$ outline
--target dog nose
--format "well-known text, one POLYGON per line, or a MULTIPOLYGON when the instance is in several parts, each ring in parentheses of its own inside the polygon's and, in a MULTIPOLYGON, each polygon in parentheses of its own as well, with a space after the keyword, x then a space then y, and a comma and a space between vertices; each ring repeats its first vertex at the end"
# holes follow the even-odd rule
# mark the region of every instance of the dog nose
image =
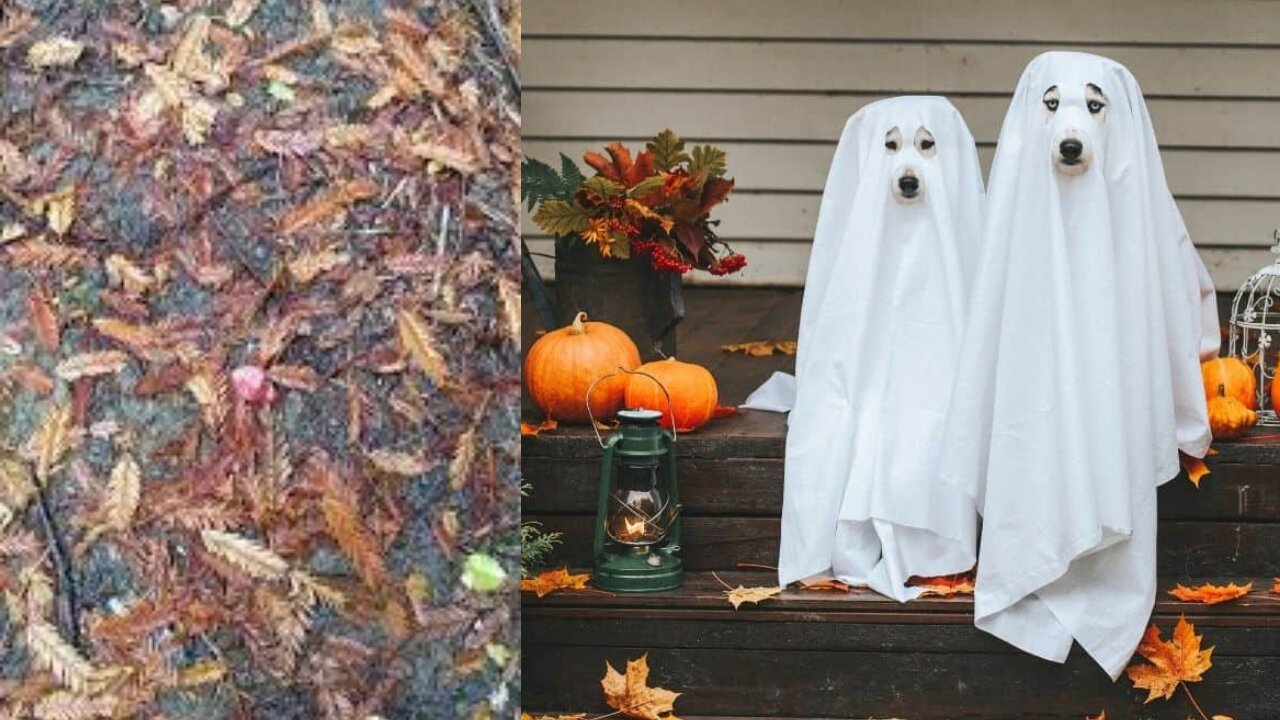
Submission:
POLYGON ((1083 152, 1083 142, 1073 139, 1068 139, 1061 142, 1059 148, 1060 153, 1063 159, 1068 160, 1078 160, 1081 156, 1083 152))
POLYGON ((909 196, 913 195, 919 190, 919 180, 913 176, 903 176, 898 180, 898 185, 903 194, 909 196))

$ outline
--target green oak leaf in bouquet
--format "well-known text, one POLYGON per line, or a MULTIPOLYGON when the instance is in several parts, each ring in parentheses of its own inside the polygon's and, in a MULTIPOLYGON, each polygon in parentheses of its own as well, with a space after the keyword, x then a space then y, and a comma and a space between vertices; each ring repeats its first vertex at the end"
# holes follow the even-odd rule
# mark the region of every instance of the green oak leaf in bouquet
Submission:
POLYGON ((561 170, 534 159, 525 159, 522 165, 522 183, 525 200, 535 222, 542 231, 557 238, 558 251, 578 242, 592 245, 606 258, 647 257, 655 271, 685 273, 696 268, 718 276, 736 272, 746 265, 745 257, 732 251, 714 232, 719 221, 710 219, 711 210, 727 200, 735 181, 724 177, 727 171, 726 153, 720 148, 701 144, 686 151, 686 142, 668 128, 657 135, 636 156, 620 142, 607 145, 604 155, 587 151, 583 160, 596 174, 587 178, 571 159, 561 154, 561 170))

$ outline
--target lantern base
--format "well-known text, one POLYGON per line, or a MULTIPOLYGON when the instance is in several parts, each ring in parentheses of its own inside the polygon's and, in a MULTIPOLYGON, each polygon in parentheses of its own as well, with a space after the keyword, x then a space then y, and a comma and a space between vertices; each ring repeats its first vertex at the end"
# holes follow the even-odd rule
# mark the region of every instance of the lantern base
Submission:
POLYGON ((641 554, 632 553, 622 554, 603 554, 598 556, 591 581, 592 585, 600 589, 615 592, 652 592, 677 589, 682 585, 682 560, 677 556, 661 552, 641 554))

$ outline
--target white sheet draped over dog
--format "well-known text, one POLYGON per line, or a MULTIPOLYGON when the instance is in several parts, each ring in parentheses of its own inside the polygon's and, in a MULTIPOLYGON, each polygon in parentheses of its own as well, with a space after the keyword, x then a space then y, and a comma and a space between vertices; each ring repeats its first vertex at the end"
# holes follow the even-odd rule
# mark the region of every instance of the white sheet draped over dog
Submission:
POLYGON ((848 120, 838 145, 824 191, 807 277, 800 321, 795 404, 789 418, 779 571, 781 584, 828 571, 846 581, 869 584, 877 591, 903 601, 919 593, 903 585, 911 574, 933 575, 967 571, 975 560, 976 512, 970 499, 955 488, 938 483, 936 461, 964 313, 967 285, 977 253, 982 207, 982 179, 974 141, 960 114, 941 97, 898 97, 867 105, 848 120), (916 170, 923 193, 913 204, 896 202, 890 187, 908 166, 916 170), (885 136, 896 126, 901 137, 900 150, 889 152, 885 136), (931 132, 937 145, 931 152, 920 143, 919 127, 931 132))
POLYGON ((1139 87, 1129 70, 1112 60, 1079 53, 1053 52, 1039 56, 1024 70, 1002 128, 989 182, 985 233, 941 459, 947 480, 974 498, 983 516, 975 611, 977 626, 1029 652, 1061 663, 1075 638, 1114 679, 1130 660, 1153 608, 1156 581, 1156 487, 1179 473, 1179 450, 1201 458, 1211 443, 1198 362, 1217 353, 1219 338, 1212 283, 1195 250, 1168 189, 1151 122, 1139 87), (1058 172, 1050 154, 1070 127, 1084 144, 1089 168, 1075 177, 1058 172), (1086 84, 1100 88, 1108 104, 1095 116, 1087 108, 1086 84), (1045 90, 1056 86, 1061 99, 1055 113, 1043 103, 1045 90))

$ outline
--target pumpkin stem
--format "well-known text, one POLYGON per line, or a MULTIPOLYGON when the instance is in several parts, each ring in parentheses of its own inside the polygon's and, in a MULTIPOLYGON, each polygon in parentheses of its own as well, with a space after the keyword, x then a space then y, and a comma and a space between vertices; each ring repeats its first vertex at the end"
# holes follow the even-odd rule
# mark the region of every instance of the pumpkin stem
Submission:
POLYGON ((585 328, 584 321, 586 321, 588 316, 586 312, 581 311, 576 314, 570 329, 571 334, 580 335, 585 333, 585 328))
POLYGON ((1225 384, 1223 383, 1219 383, 1217 388, 1217 392, 1219 397, 1226 397, 1225 384))

